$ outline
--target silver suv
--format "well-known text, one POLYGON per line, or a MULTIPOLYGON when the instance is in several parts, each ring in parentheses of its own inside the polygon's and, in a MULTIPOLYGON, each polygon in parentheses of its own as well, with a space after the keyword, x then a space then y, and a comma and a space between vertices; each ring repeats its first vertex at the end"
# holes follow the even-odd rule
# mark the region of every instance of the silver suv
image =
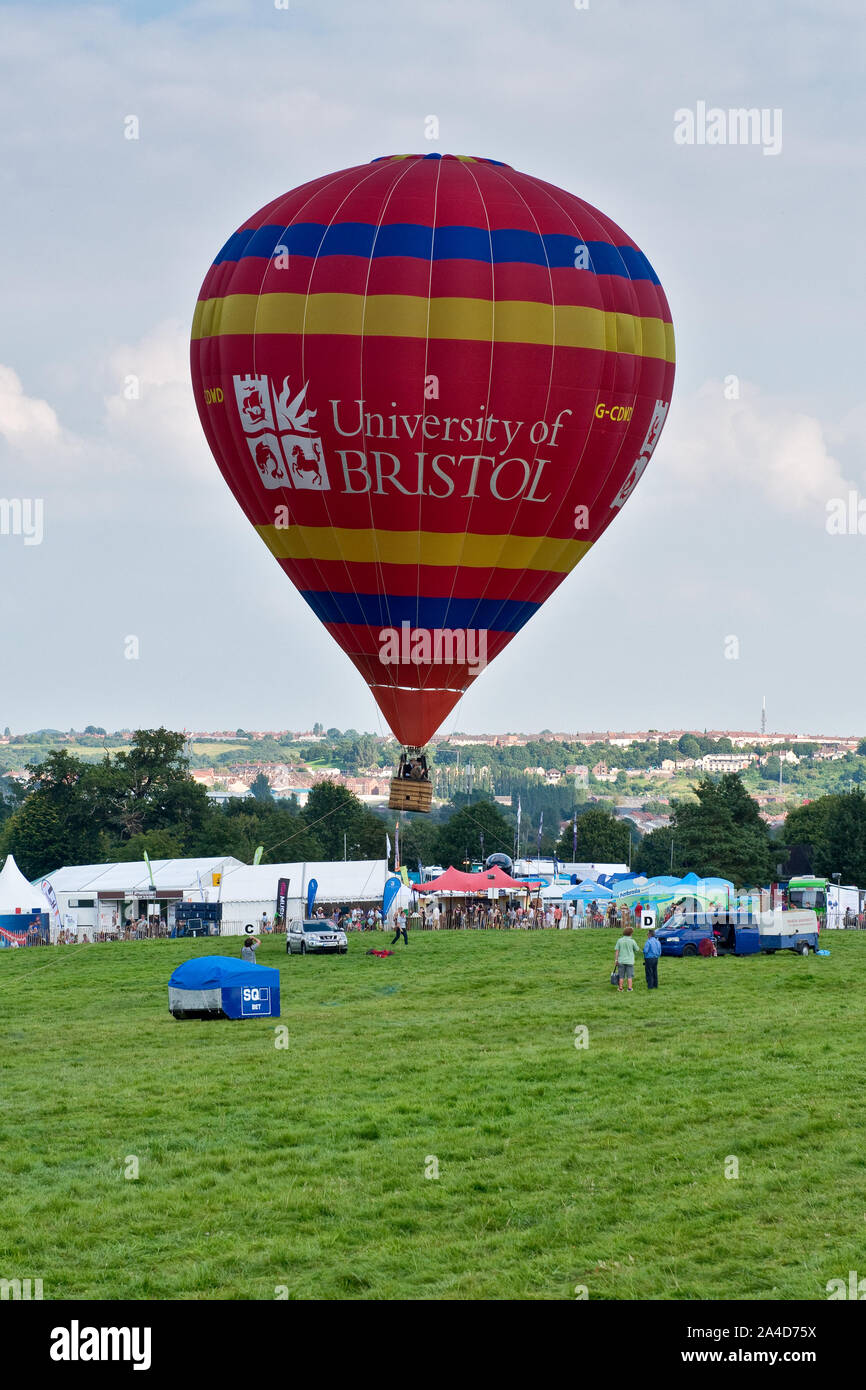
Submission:
POLYGON ((320 918, 289 921, 286 950, 288 954, 325 953, 335 953, 346 954, 348 945, 346 935, 331 919, 320 918))

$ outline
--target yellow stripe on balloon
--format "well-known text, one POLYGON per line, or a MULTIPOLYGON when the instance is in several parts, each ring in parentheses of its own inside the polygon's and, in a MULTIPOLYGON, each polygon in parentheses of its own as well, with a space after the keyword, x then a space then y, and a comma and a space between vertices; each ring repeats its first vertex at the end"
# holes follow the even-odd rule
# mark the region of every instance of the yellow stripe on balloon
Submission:
POLYGON ((388 295, 266 293, 260 296, 240 294, 198 301, 193 320, 192 339, 251 334, 370 336, 550 345, 618 352, 675 362, 673 325, 655 317, 642 317, 583 306, 563 305, 555 306, 530 301, 388 295))
POLYGON ((260 525, 256 529, 277 559, 296 559, 452 567, 509 569, 569 573, 588 550, 591 542, 571 539, 480 534, 417 532, 344 528, 260 525))

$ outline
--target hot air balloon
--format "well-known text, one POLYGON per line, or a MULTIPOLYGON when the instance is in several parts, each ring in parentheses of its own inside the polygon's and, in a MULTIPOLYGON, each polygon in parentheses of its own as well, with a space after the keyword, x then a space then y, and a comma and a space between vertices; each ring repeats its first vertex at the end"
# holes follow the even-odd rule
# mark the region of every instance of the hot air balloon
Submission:
POLYGON ((386 157, 313 180, 267 204, 227 240, 204 279, 193 319, 191 362, 196 405, 212 452, 235 497, 288 577, 365 679, 404 753, 391 804, 426 810, 432 793, 422 749, 466 690, 562 582, 629 499, 657 444, 669 407, 675 370, 671 314, 657 276, 638 246, 606 216, 574 195, 495 160, 429 154, 386 157))

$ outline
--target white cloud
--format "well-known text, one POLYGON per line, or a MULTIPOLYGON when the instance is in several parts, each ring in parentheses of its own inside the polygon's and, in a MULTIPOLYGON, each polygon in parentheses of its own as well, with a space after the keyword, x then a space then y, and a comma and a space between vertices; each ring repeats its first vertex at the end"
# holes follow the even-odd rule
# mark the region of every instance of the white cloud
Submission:
POLYGON ((54 409, 45 401, 25 395, 22 383, 18 375, 11 367, 0 365, 0 432, 8 442, 19 447, 56 441, 60 435, 60 427, 54 409))
POLYGON ((740 383, 740 399, 726 399, 722 381, 710 381, 688 397, 675 396, 658 457, 652 465, 655 488, 684 501, 702 500, 709 510, 718 506, 721 495, 732 495, 751 511, 767 509, 789 514, 808 513, 831 497, 842 495, 850 485, 828 446, 828 431, 819 419, 791 407, 791 402, 765 394, 749 382, 740 383))
POLYGON ((189 327, 171 319, 156 326, 136 342, 113 349, 104 368, 114 388, 105 398, 104 436, 111 445, 138 459, 150 473, 169 474, 181 482, 185 476, 202 478, 216 469, 202 434, 192 392, 189 362, 189 327))

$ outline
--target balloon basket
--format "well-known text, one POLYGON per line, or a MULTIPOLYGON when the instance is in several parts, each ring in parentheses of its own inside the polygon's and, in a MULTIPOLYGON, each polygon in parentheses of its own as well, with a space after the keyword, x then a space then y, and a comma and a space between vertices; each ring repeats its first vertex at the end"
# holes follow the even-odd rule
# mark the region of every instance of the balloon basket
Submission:
POLYGON ((432 782, 395 777, 390 783, 389 809, 416 812, 430 812, 432 804, 432 782))

